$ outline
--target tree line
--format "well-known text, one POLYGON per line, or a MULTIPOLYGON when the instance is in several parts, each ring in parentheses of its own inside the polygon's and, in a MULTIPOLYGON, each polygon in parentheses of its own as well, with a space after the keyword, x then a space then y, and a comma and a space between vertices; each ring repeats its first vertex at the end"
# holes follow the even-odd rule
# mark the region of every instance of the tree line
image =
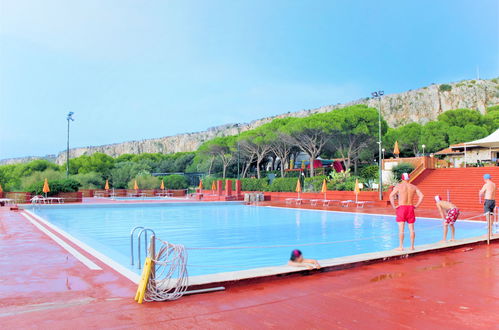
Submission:
MULTIPOLYGON (((171 154, 152 153, 134 154, 125 154, 114 158, 99 152, 70 159, 70 170, 71 178, 79 183, 82 188, 103 188, 105 180, 109 180, 113 188, 131 188, 133 180, 138 180, 141 188, 157 188, 162 177, 152 177, 153 173, 186 173, 198 172, 221 178, 262 178, 268 170, 283 178, 287 175, 285 170, 290 167, 301 151, 307 154, 311 165, 308 171, 311 177, 315 176, 314 160, 318 158, 341 158, 346 169, 352 169, 353 173, 369 173, 369 179, 377 173, 375 160, 378 155, 378 110, 364 105, 356 105, 329 112, 316 114, 301 118, 292 117, 276 119, 254 129, 243 132, 238 135, 218 137, 205 142, 194 152, 182 152, 171 154)), ((414 156, 421 153, 421 146, 425 143, 427 152, 435 152, 446 147, 450 144, 468 141, 484 137, 499 128, 499 106, 489 107, 484 115, 475 110, 461 109, 444 112, 434 121, 424 124, 412 123, 396 128, 390 128, 382 117, 381 122, 384 149, 389 157, 395 141, 399 142, 402 156, 414 156)), ((65 179, 65 167, 43 160, 36 160, 28 163, 0 166, 0 183, 5 191, 25 191, 47 178, 51 181, 65 179)), ((173 177, 170 181, 175 181, 171 186, 182 187, 190 184, 184 179, 173 177)))

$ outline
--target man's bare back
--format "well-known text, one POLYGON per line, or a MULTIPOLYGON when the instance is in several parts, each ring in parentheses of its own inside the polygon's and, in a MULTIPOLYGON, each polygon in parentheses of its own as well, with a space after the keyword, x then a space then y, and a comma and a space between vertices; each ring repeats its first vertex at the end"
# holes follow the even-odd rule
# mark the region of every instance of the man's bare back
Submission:
POLYGON ((398 206, 405 205, 413 205, 417 208, 421 203, 424 197, 420 190, 414 185, 407 182, 407 181, 403 181, 397 185, 394 189, 390 195, 390 201, 393 207, 396 208, 394 198, 396 194, 398 197, 398 206), (418 195, 419 199, 415 206, 413 203, 414 195, 418 195))
POLYGON ((486 181, 482 188, 480 192, 481 197, 482 196, 484 195, 485 200, 495 200, 496 190, 496 184, 490 180, 486 180, 486 181))

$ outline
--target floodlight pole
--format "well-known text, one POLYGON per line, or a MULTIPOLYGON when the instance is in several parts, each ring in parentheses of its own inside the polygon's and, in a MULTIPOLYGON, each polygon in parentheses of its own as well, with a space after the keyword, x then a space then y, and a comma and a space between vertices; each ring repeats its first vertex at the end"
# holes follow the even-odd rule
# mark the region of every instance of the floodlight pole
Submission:
POLYGON ((240 153, 239 140, 237 143, 237 172, 238 170, 237 174, 237 178, 240 179, 240 153))
POLYGON ((66 157, 67 155, 66 170, 66 176, 69 177, 69 139, 70 125, 70 121, 74 121, 73 117, 71 116, 75 113, 73 112, 69 112, 67 116, 67 152, 66 157))
POLYGON ((379 138, 378 143, 379 157, 379 200, 383 200, 383 190, 382 169, 382 144, 381 123, 381 96, 384 95, 384 91, 377 91, 370 94, 376 99, 376 97, 379 101, 378 118, 379 138))

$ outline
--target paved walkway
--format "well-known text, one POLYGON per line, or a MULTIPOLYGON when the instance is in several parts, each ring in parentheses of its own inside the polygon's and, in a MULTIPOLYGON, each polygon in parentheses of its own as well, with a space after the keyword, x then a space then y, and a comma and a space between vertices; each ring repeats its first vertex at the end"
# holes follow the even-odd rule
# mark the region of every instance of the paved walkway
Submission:
POLYGON ((104 269, 99 271, 89 269, 69 254, 19 214, 0 207, 0 323, 4 329, 18 328, 60 329, 75 328, 143 328, 256 329, 273 328, 290 329, 307 328, 370 329, 374 328, 391 329, 486 329, 499 328, 499 244, 474 246, 359 267, 342 271, 319 273, 308 276, 295 276, 258 283, 230 287, 226 291, 185 297, 173 302, 137 304, 132 300, 137 286, 90 256, 86 255, 104 269))

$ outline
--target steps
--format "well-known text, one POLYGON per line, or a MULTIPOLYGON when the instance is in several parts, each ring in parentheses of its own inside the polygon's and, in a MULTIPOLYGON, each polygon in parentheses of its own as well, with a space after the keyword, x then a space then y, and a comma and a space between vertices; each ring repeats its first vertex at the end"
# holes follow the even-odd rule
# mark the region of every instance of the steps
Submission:
POLYGON ((481 204, 478 197, 478 193, 484 183, 483 179, 483 175, 487 173, 492 175, 492 180, 499 185, 499 167, 482 167, 480 168, 454 168, 432 169, 427 169, 412 182, 422 191, 425 196, 423 203, 421 204, 421 208, 435 208, 434 195, 440 195, 444 201, 448 199, 463 211, 478 211, 483 209, 483 199, 481 204))

